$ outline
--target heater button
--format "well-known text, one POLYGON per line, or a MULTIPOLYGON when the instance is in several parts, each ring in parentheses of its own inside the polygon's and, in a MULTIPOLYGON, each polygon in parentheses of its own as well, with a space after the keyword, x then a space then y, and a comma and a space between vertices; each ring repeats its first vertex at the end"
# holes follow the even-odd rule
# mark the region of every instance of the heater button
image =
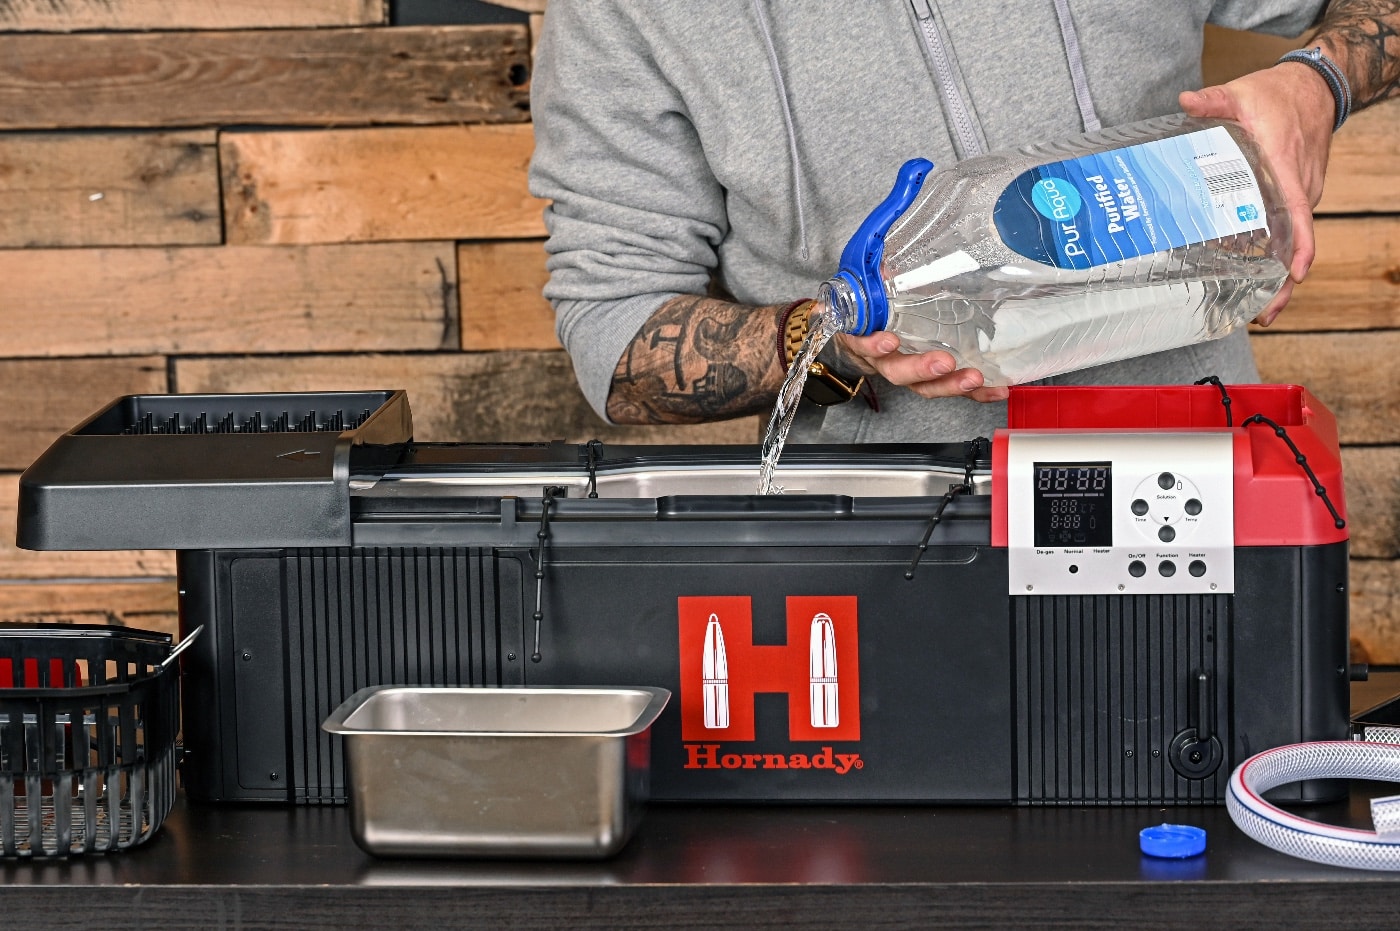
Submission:
POLYGON ((1188 567, 1188 571, 1191 576, 1198 578, 1204 576, 1207 570, 1205 562, 1201 560, 1193 560, 1188 567))

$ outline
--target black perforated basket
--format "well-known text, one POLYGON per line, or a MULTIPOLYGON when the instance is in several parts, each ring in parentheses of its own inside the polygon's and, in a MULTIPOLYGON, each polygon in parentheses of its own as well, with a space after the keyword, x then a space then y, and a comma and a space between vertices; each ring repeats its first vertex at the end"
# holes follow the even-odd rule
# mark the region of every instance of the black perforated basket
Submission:
POLYGON ((178 728, 178 672, 169 635, 135 629, 80 625, 0 626, 0 855, 8 858, 55 857, 122 850, 148 839, 158 829, 173 804, 176 791, 176 736, 178 728))

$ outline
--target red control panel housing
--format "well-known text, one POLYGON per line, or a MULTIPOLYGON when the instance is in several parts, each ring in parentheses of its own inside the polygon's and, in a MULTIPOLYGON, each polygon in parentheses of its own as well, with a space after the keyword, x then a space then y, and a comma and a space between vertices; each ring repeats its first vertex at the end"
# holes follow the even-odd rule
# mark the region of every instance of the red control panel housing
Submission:
POLYGON ((1168 386, 1023 386, 1012 388, 1008 402, 1008 426, 993 436, 992 544, 1004 548, 1008 541, 1007 437, 1014 431, 1083 433, 1086 453, 1092 453, 1094 434, 1153 431, 1232 431, 1234 442, 1234 526, 1237 546, 1291 546, 1333 543, 1348 540, 1341 457, 1334 414, 1307 389, 1296 385, 1249 384, 1220 387, 1212 385, 1168 386), (1300 455, 1317 480, 1317 487, 1299 460, 1300 455), (1266 421, 1250 420, 1257 414, 1266 421))

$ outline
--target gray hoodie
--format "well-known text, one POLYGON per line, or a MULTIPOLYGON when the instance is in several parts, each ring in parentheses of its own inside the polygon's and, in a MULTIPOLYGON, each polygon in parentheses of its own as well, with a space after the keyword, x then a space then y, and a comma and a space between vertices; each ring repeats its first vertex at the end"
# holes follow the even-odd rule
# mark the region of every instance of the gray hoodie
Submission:
MULTIPOLYGON (((1179 91, 1199 87, 1203 23, 1297 35, 1315 20, 1325 0, 1022 0, 1010 3, 961 0, 551 0, 537 53, 532 93, 536 140, 530 189, 553 203, 546 211, 550 277, 545 293, 556 309, 558 331, 587 399, 602 414, 613 370, 638 328, 661 304, 679 294, 721 293, 745 304, 773 304, 805 297, 836 270, 845 241, 889 189, 899 165, 916 156, 945 165, 972 153, 1043 141, 1176 111, 1179 91)), ((1005 406, 952 399, 929 401, 881 382, 878 411, 860 400, 822 410, 805 404, 791 435, 795 442, 935 441, 986 435, 1005 422, 1005 406)), ((1061 376, 1060 384, 1183 383, 1214 374, 1231 383, 1258 380, 1245 332, 1222 340, 1061 376)))

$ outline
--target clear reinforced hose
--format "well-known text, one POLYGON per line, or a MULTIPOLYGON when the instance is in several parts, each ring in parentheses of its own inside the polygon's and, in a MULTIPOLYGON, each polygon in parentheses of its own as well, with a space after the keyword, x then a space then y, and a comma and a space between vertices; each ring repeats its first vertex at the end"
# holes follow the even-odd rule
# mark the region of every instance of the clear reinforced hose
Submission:
POLYGON ((1400 796, 1372 799, 1372 818, 1377 830, 1336 827, 1293 815, 1263 800, 1263 793, 1279 786, 1308 779, 1360 779, 1400 782, 1400 744, 1359 741, 1325 741, 1288 745, 1260 753, 1240 763, 1230 778, 1225 800, 1228 812, 1237 826, 1252 838, 1280 852, 1319 863, 1359 869, 1400 870, 1400 796))

